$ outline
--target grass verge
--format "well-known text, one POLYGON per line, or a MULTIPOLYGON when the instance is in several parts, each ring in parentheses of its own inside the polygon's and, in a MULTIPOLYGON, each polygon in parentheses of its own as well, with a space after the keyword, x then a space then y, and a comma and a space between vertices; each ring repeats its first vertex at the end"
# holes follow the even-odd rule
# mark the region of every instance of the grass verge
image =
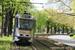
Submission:
POLYGON ((75 36, 74 34, 72 38, 75 38, 75 36))
POLYGON ((2 36, 4 37, 0 38, 0 50, 10 50, 10 42, 13 42, 12 37, 13 39, 13 35, 8 36, 10 37, 2 36))
POLYGON ((51 34, 49 33, 34 33, 37 34, 51 34))

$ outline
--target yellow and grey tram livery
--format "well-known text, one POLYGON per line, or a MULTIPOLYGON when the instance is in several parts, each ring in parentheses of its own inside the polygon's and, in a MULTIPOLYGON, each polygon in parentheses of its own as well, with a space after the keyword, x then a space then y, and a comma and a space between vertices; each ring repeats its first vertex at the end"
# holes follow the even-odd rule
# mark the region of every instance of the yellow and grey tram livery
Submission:
POLYGON ((14 29, 13 40, 16 41, 21 41, 19 40, 23 41, 28 40, 30 42, 32 42, 34 37, 35 27, 35 22, 36 24, 35 18, 36 17, 31 15, 25 14, 19 14, 15 15, 15 20, 14 29))

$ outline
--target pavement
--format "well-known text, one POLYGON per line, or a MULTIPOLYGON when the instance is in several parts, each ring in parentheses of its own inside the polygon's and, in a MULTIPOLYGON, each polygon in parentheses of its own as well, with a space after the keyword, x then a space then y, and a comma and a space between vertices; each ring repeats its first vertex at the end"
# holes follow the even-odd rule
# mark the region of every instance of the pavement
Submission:
POLYGON ((48 36, 49 39, 62 43, 68 45, 72 47, 75 47, 75 39, 72 38, 68 35, 54 35, 52 36, 48 36))

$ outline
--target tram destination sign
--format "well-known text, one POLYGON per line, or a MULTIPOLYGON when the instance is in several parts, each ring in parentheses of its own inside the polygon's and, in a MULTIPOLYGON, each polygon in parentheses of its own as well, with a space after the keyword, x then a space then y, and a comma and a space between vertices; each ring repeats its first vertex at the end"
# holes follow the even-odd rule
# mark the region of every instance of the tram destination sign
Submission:
POLYGON ((30 18, 30 16, 26 16, 25 14, 25 18, 30 18))

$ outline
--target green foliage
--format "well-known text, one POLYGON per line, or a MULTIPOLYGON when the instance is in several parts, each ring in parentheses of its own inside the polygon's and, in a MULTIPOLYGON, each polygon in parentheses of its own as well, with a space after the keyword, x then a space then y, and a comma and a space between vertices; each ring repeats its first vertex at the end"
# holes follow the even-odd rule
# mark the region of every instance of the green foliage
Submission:
POLYGON ((39 11, 35 9, 35 11, 33 10, 31 11, 31 15, 34 15, 36 18, 36 27, 42 29, 46 27, 47 18, 47 14, 43 11, 39 11))
POLYGON ((72 33, 68 35, 71 36, 71 37, 75 35, 74 33, 72 33))
POLYGON ((4 36, 1 38, 0 39, 0 40, 5 41, 14 41, 12 40, 13 36, 14 35, 10 35, 9 37, 4 36))
MULTIPOLYGON (((30 2, 30 0, 10 0, 12 1, 6 0, 0 0, 1 4, 0 2, 0 8, 2 8, 2 3, 4 6, 3 10, 4 8, 3 13, 3 17, 5 17, 5 14, 11 11, 11 12, 13 15, 14 16, 17 14, 15 13, 20 14, 24 14, 24 10, 25 11, 29 13, 32 8, 34 8, 34 6, 30 3, 20 3, 23 2, 30 2)), ((2 9, 0 9, 0 14, 2 14, 2 9)), ((0 23, 2 19, 0 16, 0 23)), ((10 15, 10 17, 11 17, 11 16, 10 15)))
POLYGON ((37 14, 36 19, 37 27, 40 26, 44 27, 45 26, 46 26, 47 15, 42 11, 39 11, 37 14))
POLYGON ((10 0, 5 0, 1 3, 0 7, 2 4, 6 7, 3 8, 8 9, 4 11, 5 15, 6 13, 12 11, 13 16, 15 16, 17 11, 18 14, 23 14, 25 10, 26 11, 29 12, 30 10, 31 9, 35 7, 30 3, 20 3, 23 2, 30 2, 30 0, 14 0, 8 1, 10 0), (13 13, 13 11, 14 11, 14 12, 13 13))
POLYGON ((75 36, 74 34, 72 38, 75 38, 75 36))
POLYGON ((75 0, 74 0, 72 4, 70 5, 72 10, 73 10, 74 13, 75 11, 75 0))
POLYGON ((0 15, 0 27, 1 25, 2 17, 0 15))
POLYGON ((2 21, 1 18, 2 19, 0 15, 0 22, 2 21))
POLYGON ((50 21, 53 21, 49 23, 53 26, 55 26, 55 25, 59 27, 63 27, 63 25, 66 27, 70 28, 73 27, 73 17, 70 17, 63 14, 61 14, 58 12, 56 11, 58 10, 53 10, 49 8, 50 9, 46 9, 44 10, 48 16, 48 18, 49 18, 53 19, 50 21))
POLYGON ((4 2, 4 0, 0 0, 0 3, 4 2))

